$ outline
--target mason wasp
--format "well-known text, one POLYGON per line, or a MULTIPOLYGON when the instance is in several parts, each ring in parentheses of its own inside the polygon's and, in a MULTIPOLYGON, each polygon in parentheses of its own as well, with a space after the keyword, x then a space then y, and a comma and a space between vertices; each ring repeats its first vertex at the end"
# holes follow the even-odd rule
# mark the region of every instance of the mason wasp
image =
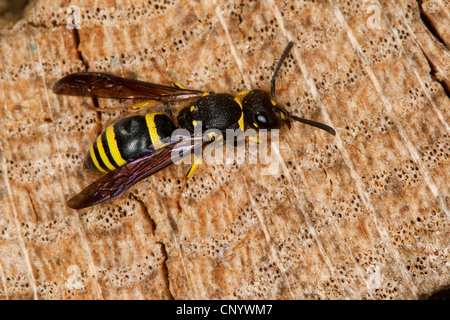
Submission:
MULTIPOLYGON (((245 131, 246 128, 261 129, 278 129, 292 120, 314 126, 335 135, 335 130, 329 126, 318 122, 301 118, 291 114, 275 101, 275 80, 278 72, 293 46, 291 41, 284 50, 272 75, 270 93, 259 89, 246 90, 236 94, 207 92, 185 88, 180 85, 168 86, 119 77, 111 74, 94 72, 80 72, 71 74, 56 82, 53 91, 58 94, 99 98, 126 99, 140 99, 166 104, 189 100, 189 104, 180 110, 175 123, 169 116, 163 113, 150 113, 144 116, 138 115, 122 119, 111 125, 101 133, 91 147, 86 158, 87 167, 103 172, 104 176, 95 181, 68 201, 68 206, 74 209, 85 208, 119 196, 138 182, 174 163, 171 154, 189 155, 195 148, 207 146, 211 141, 194 135, 195 127, 202 122, 202 132, 213 129, 221 133, 220 138, 225 139, 225 131, 229 129, 245 131), (190 134, 190 144, 182 143, 185 137, 171 136, 176 128, 186 129, 190 134)), ((195 162, 188 173, 188 177, 192 176, 196 166, 195 162)), ((147 104, 140 103, 139 109, 147 104)))

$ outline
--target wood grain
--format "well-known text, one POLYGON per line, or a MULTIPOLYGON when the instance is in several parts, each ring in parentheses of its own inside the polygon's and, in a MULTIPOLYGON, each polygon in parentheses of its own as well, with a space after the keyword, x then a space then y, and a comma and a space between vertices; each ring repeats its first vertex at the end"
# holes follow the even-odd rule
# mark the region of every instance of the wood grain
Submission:
POLYGON ((449 68, 450 64, 448 22, 450 5, 446 0, 414 1, 295 1, 135 1, 128 3, 80 1, 73 7, 68 1, 39 0, 27 9, 22 20, 0 32, 0 126, 0 299, 418 299, 450 285, 449 173, 450 135, 449 68), (279 144, 273 152, 280 161, 280 171, 274 175, 261 175, 264 164, 202 165, 184 188, 186 166, 173 166, 137 185, 121 198, 79 212, 67 208, 65 201, 97 177, 81 169, 84 156, 92 141, 108 125, 126 115, 121 101, 57 96, 50 91, 54 83, 65 74, 78 71, 102 71, 166 85, 176 81, 189 88, 233 93, 252 88, 270 89, 270 76, 285 45, 291 40, 296 44, 277 78, 277 100, 295 115, 332 125, 338 133, 335 137, 315 128, 297 123, 281 130, 279 144), (67 28, 75 22, 80 29, 67 28))

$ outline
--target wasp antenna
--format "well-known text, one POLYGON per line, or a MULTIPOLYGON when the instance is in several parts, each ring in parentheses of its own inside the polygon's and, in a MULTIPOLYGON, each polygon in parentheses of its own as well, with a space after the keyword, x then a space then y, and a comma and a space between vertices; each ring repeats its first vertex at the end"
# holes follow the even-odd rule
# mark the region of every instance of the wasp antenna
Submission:
POLYGON ((271 83, 271 93, 273 99, 275 96, 275 82, 276 76, 284 61, 288 55, 293 46, 293 42, 292 41, 288 43, 288 44, 284 50, 276 66, 272 76, 271 83))
POLYGON ((321 129, 326 131, 334 136, 336 135, 336 131, 331 127, 327 125, 314 121, 302 118, 289 114, 287 114, 288 118, 290 118, 296 121, 304 123, 321 129))

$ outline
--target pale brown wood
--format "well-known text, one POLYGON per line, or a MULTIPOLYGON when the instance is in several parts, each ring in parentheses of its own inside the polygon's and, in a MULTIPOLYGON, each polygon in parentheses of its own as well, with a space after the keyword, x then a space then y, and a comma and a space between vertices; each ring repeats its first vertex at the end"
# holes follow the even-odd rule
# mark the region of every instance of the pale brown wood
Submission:
POLYGON ((0 118, 2 130, 0 141, 0 299, 417 299, 450 285, 449 258, 449 96, 449 66, 448 1, 382 1, 369 5, 362 1, 343 2, 217 1, 136 1, 115 6, 114 1, 81 1, 69 10, 69 1, 38 1, 28 8, 23 19, 0 33, 0 118), (281 170, 275 175, 261 175, 264 164, 202 165, 184 189, 186 166, 174 166, 135 186, 125 196, 113 201, 80 211, 69 210, 65 201, 97 177, 82 170, 83 157, 90 145, 105 126, 126 115, 125 111, 105 109, 124 105, 108 99, 98 101, 104 112, 95 111, 93 99, 55 96, 51 90, 54 83, 67 73, 78 71, 103 71, 163 84, 178 82, 190 88, 234 93, 256 87, 268 90, 271 74, 284 47, 292 39, 295 47, 277 77, 277 100, 294 114, 334 126, 338 134, 334 137, 318 129, 297 123, 281 130, 278 149, 281 170), (74 22, 80 25, 76 31, 66 27, 74 22), (71 12, 80 13, 79 22, 71 12))

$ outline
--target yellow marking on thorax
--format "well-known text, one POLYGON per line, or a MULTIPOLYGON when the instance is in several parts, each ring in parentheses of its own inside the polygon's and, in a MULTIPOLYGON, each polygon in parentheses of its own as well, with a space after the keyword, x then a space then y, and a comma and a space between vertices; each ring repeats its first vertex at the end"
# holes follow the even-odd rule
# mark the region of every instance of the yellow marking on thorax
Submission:
POLYGON ((103 135, 99 135, 97 139, 97 148, 99 152, 100 157, 103 162, 110 171, 111 169, 111 171, 115 169, 115 166, 112 165, 107 156, 105 152, 105 150, 101 140, 101 136, 103 135))
POLYGON ((109 150, 114 160, 119 167, 125 164, 126 162, 122 157, 120 152, 118 146, 117 142, 115 138, 115 134, 113 125, 112 125, 107 128, 106 133, 106 139, 108 144, 109 150))
POLYGON ((93 163, 98 170, 104 173, 106 173, 106 172, 100 165, 95 154, 94 148, 94 144, 92 144, 90 148, 90 156, 93 163))
POLYGON ((247 95, 251 90, 246 90, 239 92, 238 95, 240 97, 247 95))
MULTIPOLYGON (((234 97, 234 100, 237 102, 241 109, 241 116, 238 121, 239 128, 243 131, 245 130, 244 117, 244 115, 242 103, 240 96, 241 97, 240 93, 239 92, 238 96, 234 97)), ((245 91, 248 93, 250 90, 245 91)))
POLYGON ((157 132, 156 123, 155 125, 154 117, 163 113, 150 113, 152 114, 148 114, 144 117, 146 118, 146 123, 149 131, 149 135, 153 146, 155 150, 157 150, 167 145, 167 143, 162 143, 160 139, 161 139, 157 132))

